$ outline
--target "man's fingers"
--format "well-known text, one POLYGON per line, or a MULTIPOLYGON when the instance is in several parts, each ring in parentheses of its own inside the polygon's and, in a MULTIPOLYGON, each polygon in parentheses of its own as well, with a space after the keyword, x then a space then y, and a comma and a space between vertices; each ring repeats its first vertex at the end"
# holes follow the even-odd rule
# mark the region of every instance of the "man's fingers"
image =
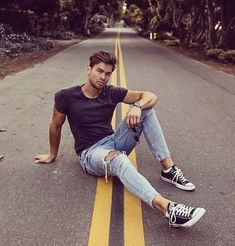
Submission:
POLYGON ((135 127, 138 123, 138 121, 139 117, 137 116, 135 116, 134 123, 135 127))
POLYGON ((130 124, 132 128, 134 121, 134 120, 133 116, 131 116, 130 119, 130 124))
POLYGON ((45 163, 46 164, 50 163, 50 161, 44 160, 36 160, 35 163, 37 164, 41 164, 45 163))
POLYGON ((136 118, 136 124, 139 124, 140 122, 140 117, 138 115, 136 118))
POLYGON ((44 163, 46 159, 47 158, 43 157, 45 156, 40 154, 34 157, 35 160, 35 163, 44 163))
POLYGON ((126 118, 126 123, 128 128, 132 127, 130 125, 130 117, 128 115, 126 118))
POLYGON ((128 117, 127 115, 126 122, 128 128, 132 128, 135 127, 136 123, 137 125, 138 120, 137 119, 139 118, 133 115, 129 115, 128 117))
POLYGON ((41 158, 37 157, 39 158, 36 158, 35 163, 41 163, 45 162, 45 159, 41 158))
POLYGON ((38 159, 42 158, 43 155, 39 154, 35 156, 34 159, 38 160, 38 159))
POLYGON ((130 111, 129 113, 126 117, 126 123, 128 128, 132 128, 135 127, 139 122, 140 124, 140 116, 135 114, 132 114, 130 111))
POLYGON ((137 116, 133 116, 131 120, 131 128, 133 128, 140 122, 140 118, 137 116))

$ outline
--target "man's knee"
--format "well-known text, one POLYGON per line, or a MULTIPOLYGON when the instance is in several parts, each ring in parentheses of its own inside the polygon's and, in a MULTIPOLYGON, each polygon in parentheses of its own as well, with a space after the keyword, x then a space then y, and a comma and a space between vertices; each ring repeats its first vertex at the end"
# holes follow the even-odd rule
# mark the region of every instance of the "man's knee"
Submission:
POLYGON ((104 161, 107 162, 111 161, 112 159, 121 154, 123 154, 119 151, 114 150, 112 151, 111 151, 105 156, 104 161))

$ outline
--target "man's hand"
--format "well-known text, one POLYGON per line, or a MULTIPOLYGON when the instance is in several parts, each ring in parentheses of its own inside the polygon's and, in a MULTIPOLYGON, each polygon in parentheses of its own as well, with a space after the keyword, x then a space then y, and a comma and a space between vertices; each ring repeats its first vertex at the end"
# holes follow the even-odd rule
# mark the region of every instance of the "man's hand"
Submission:
POLYGON ((51 163, 55 161, 55 157, 50 156, 52 155, 46 154, 41 154, 37 155, 34 159, 35 159, 35 163, 43 163, 47 164, 51 163))
POLYGON ((126 116, 126 123, 128 128, 133 128, 138 124, 140 123, 141 111, 142 110, 138 107, 134 106, 132 106, 128 112, 126 116))

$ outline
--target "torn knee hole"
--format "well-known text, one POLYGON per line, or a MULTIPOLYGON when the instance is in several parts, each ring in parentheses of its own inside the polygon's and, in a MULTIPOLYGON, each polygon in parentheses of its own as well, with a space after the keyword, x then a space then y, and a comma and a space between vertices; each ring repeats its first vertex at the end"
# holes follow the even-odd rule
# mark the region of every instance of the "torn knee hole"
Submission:
POLYGON ((108 181, 108 166, 114 158, 123 153, 119 152, 120 151, 110 151, 104 158, 103 160, 105 172, 105 178, 107 184, 108 181))
POLYGON ((123 153, 119 152, 120 151, 111 151, 105 156, 104 160, 105 162, 109 162, 113 160, 111 159, 113 159, 117 156, 123 153))

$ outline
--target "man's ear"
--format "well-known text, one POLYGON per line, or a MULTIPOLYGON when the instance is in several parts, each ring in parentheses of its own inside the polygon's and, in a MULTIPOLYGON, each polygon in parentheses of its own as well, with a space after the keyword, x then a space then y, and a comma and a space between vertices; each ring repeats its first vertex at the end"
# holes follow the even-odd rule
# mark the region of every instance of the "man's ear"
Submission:
POLYGON ((91 66, 89 64, 87 67, 87 73, 90 74, 91 70, 91 66))

